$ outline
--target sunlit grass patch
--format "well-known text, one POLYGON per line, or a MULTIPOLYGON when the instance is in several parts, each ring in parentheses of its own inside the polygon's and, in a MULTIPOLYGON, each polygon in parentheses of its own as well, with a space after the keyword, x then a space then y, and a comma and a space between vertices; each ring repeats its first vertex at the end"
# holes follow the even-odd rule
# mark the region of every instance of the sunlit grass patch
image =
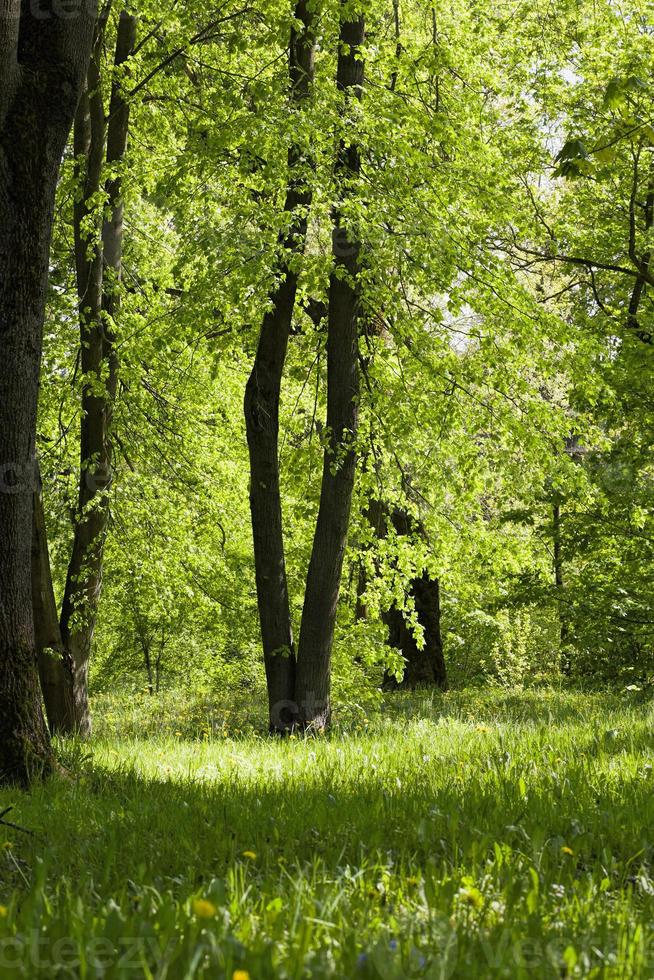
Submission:
POLYGON ((649 706, 623 697, 545 691, 520 695, 472 692, 394 699, 358 733, 348 725, 326 737, 275 741, 256 732, 191 740, 174 736, 176 720, 169 716, 170 735, 140 739, 96 737, 89 750, 66 749, 77 776, 70 782, 52 782, 28 795, 2 791, 0 803, 14 806, 11 820, 34 835, 8 829, 0 857, 0 976, 11 958, 11 975, 33 977, 68 976, 232 977, 243 970, 251 977, 650 976, 654 881, 651 877, 654 737, 649 706), (42 959, 35 962, 34 936, 42 959))

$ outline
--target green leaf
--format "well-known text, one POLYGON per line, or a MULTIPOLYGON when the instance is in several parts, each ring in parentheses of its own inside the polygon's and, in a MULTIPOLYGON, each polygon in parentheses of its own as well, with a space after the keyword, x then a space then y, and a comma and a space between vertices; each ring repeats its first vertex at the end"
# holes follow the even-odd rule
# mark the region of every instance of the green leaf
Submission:
POLYGON ((604 94, 603 103, 606 108, 616 108, 624 101, 625 95, 623 88, 619 79, 612 79, 608 84, 604 94))

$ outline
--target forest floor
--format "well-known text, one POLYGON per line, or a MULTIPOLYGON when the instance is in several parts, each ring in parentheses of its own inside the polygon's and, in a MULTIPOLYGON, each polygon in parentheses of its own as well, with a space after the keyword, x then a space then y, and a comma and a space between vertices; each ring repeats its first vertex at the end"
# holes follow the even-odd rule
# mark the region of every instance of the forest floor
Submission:
POLYGON ((273 741, 254 732, 208 731, 195 741, 185 736, 183 717, 156 715, 172 732, 137 739, 132 732, 133 701, 113 698, 113 712, 88 747, 66 746, 63 750, 74 778, 52 781, 27 793, 0 791, 0 811, 13 807, 3 818, 33 833, 0 825, 0 977, 252 978, 327 978, 624 977, 654 977, 654 708, 635 694, 609 695, 551 691, 521 693, 465 691, 442 696, 400 697, 362 725, 343 726, 328 737, 273 741))

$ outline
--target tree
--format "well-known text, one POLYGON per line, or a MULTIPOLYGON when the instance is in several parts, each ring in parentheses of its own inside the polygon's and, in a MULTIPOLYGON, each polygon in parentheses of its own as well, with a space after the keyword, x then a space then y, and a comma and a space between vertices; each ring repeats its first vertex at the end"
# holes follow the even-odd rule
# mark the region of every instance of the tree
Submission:
POLYGON ((124 11, 119 16, 116 38, 114 74, 107 118, 104 105, 102 60, 107 30, 107 18, 98 19, 86 81, 75 117, 74 138, 77 196, 74 211, 75 262, 80 330, 79 356, 83 374, 78 503, 59 626, 52 624, 53 592, 41 492, 35 496, 34 547, 41 550, 34 564, 35 621, 40 674, 48 723, 53 733, 88 735, 91 725, 88 701, 88 667, 101 589, 104 547, 109 517, 108 493, 112 480, 112 420, 118 380, 118 359, 115 341, 115 320, 120 310, 123 243, 122 167, 127 146, 131 106, 124 90, 124 72, 136 42, 136 18, 124 11), (110 171, 104 187, 104 198, 100 207, 104 169, 110 171))
MULTIPOLYGON (((284 212, 289 213, 289 229, 281 235, 282 261, 278 281, 269 298, 271 308, 264 317, 255 361, 246 390, 245 407, 251 471, 250 495, 259 609, 267 677, 271 730, 283 731, 295 725, 324 727, 329 721, 330 658, 355 471, 355 447, 358 411, 358 329, 360 306, 360 246, 351 230, 347 230, 341 203, 333 210, 333 271, 330 279, 327 332, 328 379, 327 428, 322 488, 312 555, 308 571, 297 664, 294 650, 285 564, 279 476, 278 445, 280 389, 298 285, 297 257, 303 252, 311 200, 310 167, 301 146, 292 144, 288 159, 289 181, 284 212)), ((297 111, 309 97, 314 70, 314 28, 311 10, 303 0, 294 12, 302 31, 292 30, 289 68, 292 100, 297 111)), ((364 19, 349 20, 342 5, 336 85, 343 97, 362 99, 364 19)), ((361 167, 357 142, 342 137, 334 170, 338 196, 346 199, 361 167)))
POLYGON ((51 732, 58 731, 61 719, 72 716, 74 709, 72 702, 72 682, 73 670, 68 658, 68 653, 62 641, 59 618, 52 580, 46 520, 40 476, 38 472, 38 484, 34 492, 32 540, 32 601, 37 659, 41 687, 48 725, 51 732))
POLYGON ((32 602, 31 561, 37 399, 54 201, 59 168, 88 65, 96 13, 86 2, 62 16, 58 4, 47 2, 36 7, 13 0, 3 0, 0 10, 0 341, 3 357, 0 372, 0 464, 3 470, 0 497, 0 779, 27 783, 38 769, 50 769, 53 763, 41 706, 37 669, 32 602))
POLYGON ((108 115, 105 119, 100 61, 104 37, 104 22, 98 24, 86 87, 76 115, 74 147, 82 193, 75 209, 75 254, 79 303, 81 365, 83 374, 79 494, 72 549, 61 610, 61 633, 66 655, 62 660, 61 682, 71 688, 71 695, 57 700, 65 712, 55 718, 54 704, 49 714, 57 731, 89 735, 91 724, 88 701, 88 670, 102 581, 103 557, 109 518, 108 492, 112 481, 112 422, 118 382, 118 356, 115 340, 115 320, 119 313, 124 229, 121 170, 128 142, 130 107, 124 84, 124 70, 136 43, 137 20, 132 14, 122 11, 118 23, 115 54, 115 68, 108 115), (101 190, 105 161, 109 174, 104 187, 106 202, 96 218, 97 200, 101 190))
MULTIPOLYGON (((387 690, 399 687, 410 689, 420 685, 447 688, 447 671, 444 657, 441 630, 440 584, 438 578, 430 574, 427 568, 418 567, 408 582, 406 589, 409 605, 408 611, 396 603, 383 612, 383 619, 388 629, 388 642, 390 646, 400 651, 405 661, 404 673, 400 682, 388 670, 383 681, 387 690)), ((426 538, 424 526, 410 514, 406 508, 397 506, 392 509, 373 499, 367 509, 377 537, 385 537, 390 529, 395 535, 401 537, 416 535, 420 538, 426 538)))
MULTIPOLYGON (((356 467, 356 447, 359 407, 359 333, 361 312, 361 246, 356 228, 348 227, 344 206, 360 174, 361 158, 356 136, 344 135, 341 140, 335 171, 338 200, 333 213, 333 270, 330 277, 327 334, 327 421, 320 502, 307 578, 299 641, 295 700, 302 726, 324 727, 330 723, 331 656, 356 467)), ((365 22, 363 13, 352 19, 343 14, 340 30, 336 88, 347 97, 360 101, 363 95, 365 22)))
MULTIPOLYGON (((272 728, 293 722, 293 712, 288 710, 294 699, 295 659, 284 549, 279 473, 278 444, 280 391, 298 284, 297 258, 304 250, 312 192, 309 161, 301 145, 292 144, 288 153, 288 186, 284 209, 288 217, 288 227, 280 236, 281 263, 275 285, 269 297, 270 307, 263 318, 256 355, 246 389, 245 414, 250 460, 250 497, 258 602, 272 728)), ((315 33, 312 9, 306 0, 298 0, 289 46, 289 79, 291 104, 296 115, 302 110, 310 95, 314 74, 315 33)))

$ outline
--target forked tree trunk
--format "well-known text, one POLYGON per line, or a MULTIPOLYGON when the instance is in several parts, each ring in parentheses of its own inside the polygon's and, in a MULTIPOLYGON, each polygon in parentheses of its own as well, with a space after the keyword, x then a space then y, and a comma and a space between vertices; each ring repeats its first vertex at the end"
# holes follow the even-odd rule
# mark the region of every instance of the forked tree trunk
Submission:
MULTIPOLYGON (((256 356, 246 390, 244 407, 250 460, 250 498, 258 603, 269 699, 269 721, 271 730, 285 730, 295 721, 294 703, 295 659, 284 551, 278 452, 280 390, 298 283, 295 260, 304 250, 312 191, 308 172, 311 168, 299 145, 292 145, 288 155, 288 184, 285 206, 291 224, 278 243, 283 253, 277 284, 270 295, 270 308, 263 319, 256 356)), ((294 17, 303 25, 299 30, 293 28, 290 41, 289 70, 291 104, 295 113, 300 112, 310 96, 314 75, 315 36, 312 11, 307 0, 298 0, 294 17)))
MULTIPOLYGON (((356 232, 345 227, 341 208, 338 204, 334 210, 333 250, 334 270, 330 278, 327 350, 328 379, 327 426, 328 443, 325 449, 320 504, 308 572, 298 651, 295 697, 301 727, 323 728, 329 724, 331 715, 330 702, 331 656, 356 467, 356 441, 358 425, 359 383, 358 344, 360 308, 360 246, 356 232)), ((337 86, 341 94, 361 100, 363 92, 364 68, 361 51, 365 36, 364 17, 360 15, 354 20, 343 19, 340 29, 337 86)), ((343 137, 340 144, 335 173, 341 199, 351 192, 350 185, 360 174, 360 154, 358 144, 343 137)), ((343 0, 342 11, 350 6, 343 0)))
MULTIPOLYGON (((114 335, 114 321, 119 309, 123 240, 123 207, 120 175, 112 174, 106 184, 108 216, 89 231, 88 226, 101 185, 105 156, 108 167, 120 165, 126 152, 129 126, 129 105, 123 93, 121 76, 117 73, 113 82, 108 125, 105 120, 100 65, 105 26, 99 23, 87 83, 75 120, 75 151, 77 162, 82 161, 83 193, 75 211, 75 244, 80 323, 81 361, 83 376, 78 508, 60 620, 62 640, 72 667, 72 693, 64 698, 69 711, 61 726, 62 732, 89 735, 91 726, 88 697, 88 672, 102 583, 103 557, 109 518, 109 492, 112 481, 112 448, 111 431, 118 377, 118 363, 114 335)), ((119 20, 115 60, 116 69, 122 68, 134 49, 136 37, 136 19, 123 11, 119 20)))
POLYGON ((54 4, 46 2, 37 7, 14 0, 0 0, 0 631, 0 781, 26 784, 38 773, 50 770, 54 764, 43 714, 37 668, 32 601, 31 563, 35 466, 36 419, 49 253, 56 186, 60 165, 88 61, 95 15, 86 2, 71 16, 55 16, 54 4))

